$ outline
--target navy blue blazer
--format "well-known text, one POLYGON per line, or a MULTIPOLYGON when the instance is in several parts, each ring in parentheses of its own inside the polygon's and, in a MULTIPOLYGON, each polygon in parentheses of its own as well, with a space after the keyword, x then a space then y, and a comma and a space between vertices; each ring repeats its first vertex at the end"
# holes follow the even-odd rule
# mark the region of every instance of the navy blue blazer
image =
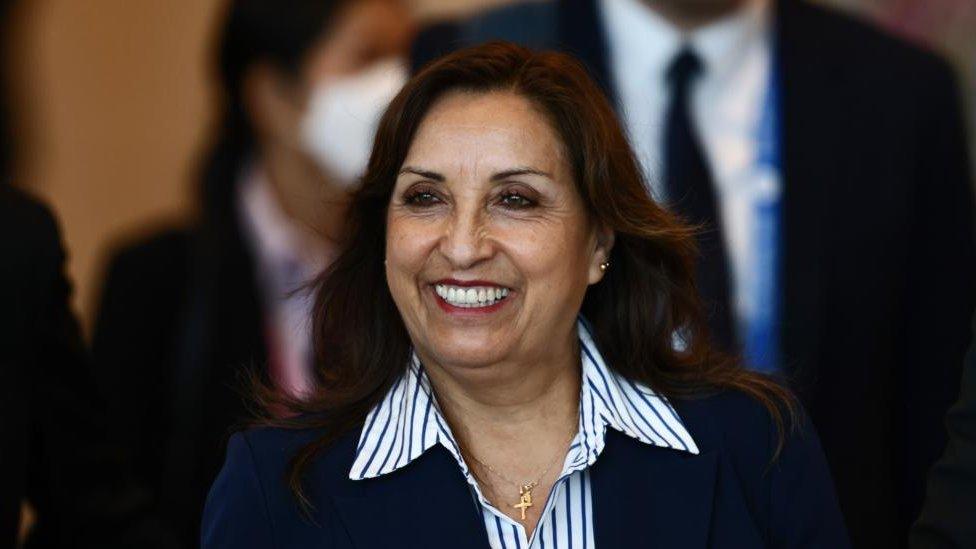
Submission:
MULTIPOLYGON (((805 418, 796 432, 789 436, 777 461, 771 462, 778 435, 765 408, 742 394, 726 393, 712 397, 672 403, 702 452, 698 456, 643 444, 613 430, 607 431, 606 446, 592 468, 595 544, 601 548, 651 547, 659 549, 798 547, 841 549, 850 546, 818 438, 805 418)), ((378 478, 355 481, 349 479, 360 429, 350 432, 316 458, 305 476, 306 494, 313 508, 304 515, 285 481, 286 468, 295 451, 320 434, 314 431, 260 429, 236 434, 230 441, 225 466, 211 489, 203 519, 202 545, 205 549, 290 548, 489 548, 481 515, 455 459, 438 444, 404 468, 378 478)))

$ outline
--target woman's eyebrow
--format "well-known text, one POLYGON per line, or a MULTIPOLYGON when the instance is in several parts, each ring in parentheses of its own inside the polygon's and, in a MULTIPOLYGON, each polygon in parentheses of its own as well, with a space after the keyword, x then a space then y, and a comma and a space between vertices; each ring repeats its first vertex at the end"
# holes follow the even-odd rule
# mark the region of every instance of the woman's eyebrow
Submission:
POLYGON ((518 168, 499 172, 492 174, 491 181, 497 181, 520 175, 537 175, 552 179, 552 175, 549 173, 544 171, 531 168, 518 168))
POLYGON ((397 174, 401 175, 409 173, 421 176, 422 177, 436 181, 441 182, 445 181, 445 177, 441 174, 427 170, 422 169, 409 166, 404 166, 397 174))

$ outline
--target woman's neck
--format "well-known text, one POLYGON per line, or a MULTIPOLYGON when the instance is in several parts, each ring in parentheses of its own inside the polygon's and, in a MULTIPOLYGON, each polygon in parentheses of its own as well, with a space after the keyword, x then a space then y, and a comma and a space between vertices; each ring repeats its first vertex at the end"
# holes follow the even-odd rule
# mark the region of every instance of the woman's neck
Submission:
POLYGON ((426 359, 424 363, 442 410, 460 447, 465 461, 477 480, 482 493, 497 509, 523 524, 529 537, 539 522, 543 508, 559 475, 571 441, 578 429, 581 374, 578 341, 573 337, 563 345, 552 345, 560 353, 477 367, 460 367, 434 363, 426 359), (522 491, 527 485, 530 492, 524 496, 522 491), (519 505, 530 503, 518 511, 519 505))
POLYGON ((311 238, 315 240, 312 244, 332 246, 342 241, 343 236, 344 222, 351 196, 348 190, 327 179, 312 162, 296 150, 283 146, 269 145, 262 150, 260 160, 266 172, 272 189, 285 214, 294 221, 295 225, 306 229, 311 238))
POLYGON ((467 453, 495 469, 506 470, 511 477, 528 481, 559 452, 564 452, 578 425, 580 382, 580 365, 578 343, 574 337, 567 345, 552 346, 565 350, 561 353, 477 367, 460 367, 424 362, 442 410, 459 442, 467 453))

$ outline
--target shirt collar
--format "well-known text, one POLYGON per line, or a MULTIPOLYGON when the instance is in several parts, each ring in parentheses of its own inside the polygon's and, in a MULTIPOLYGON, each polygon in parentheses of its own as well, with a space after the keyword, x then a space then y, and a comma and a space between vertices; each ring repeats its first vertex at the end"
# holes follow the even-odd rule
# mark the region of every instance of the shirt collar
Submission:
POLYGON ((601 0, 601 8, 606 26, 613 66, 618 74, 622 69, 639 79, 650 78, 661 81, 671 61, 682 46, 687 45, 702 59, 706 74, 721 75, 735 70, 737 60, 742 57, 753 40, 764 39, 768 26, 769 0, 751 0, 735 12, 719 20, 695 29, 688 33, 676 27, 640 0, 601 0))
POLYGON ((769 22, 768 0, 751 0, 738 10, 728 16, 693 31, 688 37, 691 47, 701 58, 706 72, 721 78, 737 72, 742 61, 755 43, 766 39, 769 22))
MULTIPOLYGON (((581 386, 579 426, 564 463, 563 475, 592 465, 604 448, 606 428, 611 428, 646 444, 696 454, 699 449, 669 402, 646 386, 628 380, 610 370, 599 353, 585 320, 580 319, 577 327, 581 351, 581 386)), ((414 354, 405 373, 366 417, 349 476, 353 481, 372 478, 393 472, 407 465, 434 445, 440 444, 454 456, 466 478, 477 490, 477 485, 470 473, 454 437, 438 406, 427 375, 418 357, 414 354)))
POLYGON ((299 226, 288 216, 275 196, 266 172, 255 162, 245 169, 237 191, 238 213, 246 236, 257 261, 259 273, 265 284, 272 286, 280 299, 317 275, 328 261, 330 255, 318 247, 307 243, 313 242, 307 230, 299 226))

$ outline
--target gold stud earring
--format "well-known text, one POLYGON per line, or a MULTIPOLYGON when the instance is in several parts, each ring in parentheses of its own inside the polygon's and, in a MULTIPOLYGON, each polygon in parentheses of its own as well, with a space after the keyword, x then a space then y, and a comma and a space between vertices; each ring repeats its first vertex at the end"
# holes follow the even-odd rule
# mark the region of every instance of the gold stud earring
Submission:
POLYGON ((599 265, 601 272, 606 272, 609 267, 610 267, 610 263, 609 261, 605 261, 599 265))

